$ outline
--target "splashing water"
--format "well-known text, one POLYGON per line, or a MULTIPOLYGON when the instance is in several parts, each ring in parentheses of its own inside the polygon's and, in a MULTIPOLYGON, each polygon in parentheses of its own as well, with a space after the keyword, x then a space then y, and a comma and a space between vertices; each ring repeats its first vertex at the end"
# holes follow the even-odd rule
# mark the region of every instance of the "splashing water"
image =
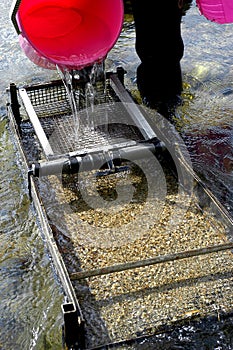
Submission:
POLYGON ((58 72, 64 84, 66 90, 72 113, 74 128, 74 139, 77 143, 79 139, 79 133, 83 127, 85 132, 85 133, 94 138, 95 133, 99 123, 99 119, 96 123, 96 117, 97 113, 96 108, 101 102, 102 107, 101 122, 102 128, 106 136, 106 143, 103 147, 103 151, 109 170, 114 171, 114 166, 111 153, 108 146, 110 142, 110 137, 108 137, 108 113, 107 102, 106 75, 104 62, 100 63, 96 63, 92 66, 81 70, 82 71, 70 70, 57 66, 58 72), (79 113, 81 109, 85 109, 86 121, 82 124, 79 113))
POLYGON ((80 70, 82 71, 72 70, 67 69, 69 68, 57 66, 57 70, 64 84, 66 90, 72 113, 74 126, 74 137, 75 141, 78 141, 79 135, 80 122, 79 117, 79 110, 84 107, 86 109, 87 124, 89 133, 94 132, 95 126, 95 104, 98 104, 98 97, 101 97, 103 103, 103 97, 106 97, 106 80, 104 64, 103 62, 99 63, 95 63, 93 66, 80 70), (98 82, 102 83, 102 89, 98 92, 98 82), (84 106, 80 101, 81 98, 83 98, 85 102, 84 106))
POLYGON ((76 142, 78 140, 79 120, 78 116, 79 102, 79 93, 76 94, 73 86, 73 82, 74 78, 73 71, 71 71, 66 68, 62 68, 57 65, 57 69, 66 89, 67 94, 71 108, 72 113, 73 117, 74 127, 74 138, 76 142))

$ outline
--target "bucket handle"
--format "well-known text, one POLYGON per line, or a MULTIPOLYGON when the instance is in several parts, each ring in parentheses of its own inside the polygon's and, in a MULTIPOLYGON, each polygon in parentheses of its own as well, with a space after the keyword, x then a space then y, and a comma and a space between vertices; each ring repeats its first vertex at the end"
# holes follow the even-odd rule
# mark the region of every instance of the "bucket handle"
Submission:
POLYGON ((18 24, 16 16, 19 9, 20 4, 21 2, 21 0, 14 0, 11 6, 10 11, 10 20, 11 20, 18 35, 21 34, 21 31, 18 24))

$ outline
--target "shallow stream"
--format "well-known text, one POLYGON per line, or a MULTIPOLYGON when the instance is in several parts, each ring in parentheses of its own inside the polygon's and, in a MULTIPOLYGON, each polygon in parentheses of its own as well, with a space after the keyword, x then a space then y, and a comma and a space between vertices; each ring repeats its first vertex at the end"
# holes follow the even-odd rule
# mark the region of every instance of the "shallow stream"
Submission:
MULTIPOLYGON (((0 240, 0 350, 61 349, 61 326, 63 321, 60 307, 63 300, 62 291, 55 277, 48 254, 45 248, 36 214, 28 198, 27 185, 20 158, 16 151, 11 133, 9 132, 6 111, 6 89, 12 81, 18 85, 35 83, 59 78, 57 71, 47 71, 36 66, 27 59, 21 51, 16 34, 8 16, 11 0, 5 0, 2 4, 0 16, 0 167, 0 240)), ((233 39, 233 25, 219 25, 209 22, 199 14, 198 10, 194 4, 183 18, 182 29, 185 46, 185 54, 182 61, 182 68, 184 76, 184 104, 178 109, 176 124, 183 137, 190 152, 195 170, 201 173, 207 184, 229 212, 233 214, 233 124, 232 120, 233 106, 233 59, 232 55, 233 39)), ((209 323, 178 329, 164 336, 158 337, 150 348, 147 343, 140 344, 139 349, 225 349, 233 349, 233 329, 230 317, 225 323, 209 323)), ((121 36, 106 60, 106 69, 114 69, 120 65, 127 71, 126 80, 129 88, 134 92, 136 88, 135 81, 135 72, 138 62, 134 47, 135 34, 132 17, 127 15, 121 36)))

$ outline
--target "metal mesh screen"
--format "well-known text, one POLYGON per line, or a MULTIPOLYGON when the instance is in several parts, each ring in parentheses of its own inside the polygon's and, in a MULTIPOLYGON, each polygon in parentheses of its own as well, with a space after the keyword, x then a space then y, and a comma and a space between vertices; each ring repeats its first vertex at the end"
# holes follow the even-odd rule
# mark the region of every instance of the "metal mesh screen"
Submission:
MULTIPOLYGON (((47 84, 32 88, 27 88, 27 93, 38 118, 52 148, 55 155, 60 155, 75 151, 82 152, 96 148, 100 149, 105 146, 110 144, 114 144, 118 145, 123 142, 138 141, 142 140, 142 136, 139 129, 134 124, 122 106, 120 106, 119 100, 111 90, 109 84, 104 95, 103 88, 97 85, 94 110, 85 107, 87 103, 83 89, 75 91, 75 96, 78 103, 78 119, 72 115, 71 106, 64 86, 60 81, 53 84, 47 84)), ((22 129, 26 136, 28 133, 30 121, 24 120, 22 124, 22 129)), ((32 129, 30 129, 30 135, 32 135, 32 129)))

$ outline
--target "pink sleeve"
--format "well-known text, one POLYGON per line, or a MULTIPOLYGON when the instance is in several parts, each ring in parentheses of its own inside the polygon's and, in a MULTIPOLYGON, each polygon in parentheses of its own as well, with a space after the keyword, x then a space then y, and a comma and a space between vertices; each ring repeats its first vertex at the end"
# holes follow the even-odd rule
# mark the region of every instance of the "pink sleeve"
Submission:
POLYGON ((196 0, 196 2, 201 14, 205 16, 208 20, 216 22, 221 24, 228 23, 233 23, 233 0, 196 0))

